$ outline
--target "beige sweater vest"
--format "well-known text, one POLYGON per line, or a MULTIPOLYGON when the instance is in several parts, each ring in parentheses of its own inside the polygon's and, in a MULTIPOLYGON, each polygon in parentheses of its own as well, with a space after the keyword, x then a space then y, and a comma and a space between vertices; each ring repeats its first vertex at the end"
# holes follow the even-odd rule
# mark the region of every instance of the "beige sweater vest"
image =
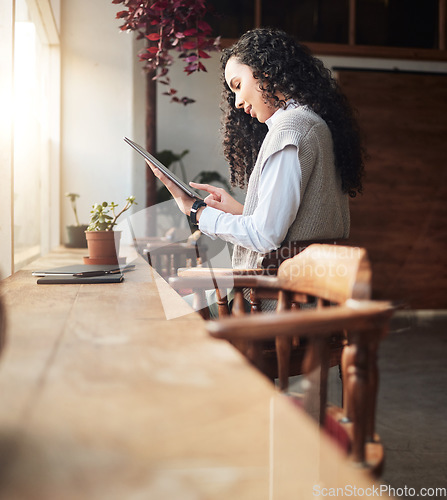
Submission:
MULTIPOLYGON (((254 168, 249 181, 243 215, 249 216, 254 213, 258 203, 258 188, 262 170, 268 158, 288 145, 296 145, 302 173, 300 193, 301 197, 300 207, 284 241, 300 241, 347 238, 349 234, 350 222, 348 196, 342 192, 340 175, 335 170, 332 138, 329 128, 322 118, 305 106, 284 112, 268 132, 263 142, 254 168)), ((259 256, 257 252, 235 245, 233 255, 233 268, 256 268, 259 256)), ((274 213, 270 217, 281 217, 282 213, 274 213)), ((287 211, 287 199, 283 209, 287 211)))

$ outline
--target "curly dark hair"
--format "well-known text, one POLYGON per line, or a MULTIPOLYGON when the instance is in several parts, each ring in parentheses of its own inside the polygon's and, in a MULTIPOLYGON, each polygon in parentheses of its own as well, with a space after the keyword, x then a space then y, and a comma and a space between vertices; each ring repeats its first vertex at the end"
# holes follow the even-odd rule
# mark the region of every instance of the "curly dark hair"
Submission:
MULTIPOLYGON (((364 152, 361 142, 360 133, 352 108, 329 71, 320 60, 311 55, 309 49, 281 30, 269 28, 261 28, 248 31, 232 47, 223 50, 221 58, 223 74, 228 60, 232 57, 251 68, 254 76, 258 80, 265 99, 271 101, 278 108, 286 104, 274 94, 281 93, 287 99, 294 98, 301 105, 306 105, 321 117, 327 124, 331 132, 334 146, 335 164, 341 176, 343 191, 353 197, 362 192, 362 179, 364 171, 364 152)), ((223 144, 224 154, 230 165, 231 183, 243 187, 248 180, 253 169, 262 142, 267 132, 267 126, 235 106, 235 96, 223 78, 222 107, 223 114, 223 144)))

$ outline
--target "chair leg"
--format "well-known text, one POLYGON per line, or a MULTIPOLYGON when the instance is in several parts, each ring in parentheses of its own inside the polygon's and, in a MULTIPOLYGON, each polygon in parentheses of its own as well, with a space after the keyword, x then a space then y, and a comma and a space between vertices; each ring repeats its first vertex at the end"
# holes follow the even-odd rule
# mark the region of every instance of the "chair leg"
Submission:
POLYGON ((227 296, 222 297, 221 292, 220 294, 220 289, 216 286, 215 288, 218 307, 218 312, 219 318, 223 318, 224 317, 229 316, 230 312, 229 311, 229 306, 227 296))
MULTIPOLYGON (((245 340, 237 340, 232 342, 232 344, 247 357, 249 361, 253 363, 256 367, 257 359, 257 354, 254 343, 253 341, 245 340)), ((235 288, 233 301, 232 314, 235 317, 242 317, 246 315, 245 308, 243 289, 239 288, 235 288)))
MULTIPOLYGON (((281 391, 286 391, 289 385, 290 363, 292 340, 291 338, 284 338, 276 337, 275 342, 277 361, 278 369, 279 387, 281 391)), ((277 311, 279 312, 289 310, 291 306, 290 295, 286 292, 281 290, 278 295, 277 311)))
POLYGON ((368 339, 364 332, 358 334, 354 332, 349 332, 348 337, 348 344, 345 348, 346 353, 344 369, 345 369, 346 404, 349 412, 347 416, 353 425, 353 436, 352 457, 355 463, 364 463, 365 459, 365 450, 368 398, 367 394, 368 384, 368 339))
POLYGON ((275 337, 275 343, 278 369, 279 387, 281 391, 287 391, 289 384, 290 363, 291 347, 291 339, 283 337, 275 337))
POLYGON ((307 351, 303 364, 303 370, 306 375, 306 379, 309 386, 305 393, 304 402, 304 407, 307 413, 319 422, 319 426, 324 426, 326 412, 327 394, 327 385, 329 369, 329 346, 325 339, 317 339, 310 342, 307 351))
POLYGON ((344 388, 343 382, 344 384, 343 377, 341 359, 340 362, 338 365, 339 378, 341 383, 341 402, 340 407, 343 408, 344 406, 344 393, 343 386, 344 388))
POLYGON ((193 298, 193 307, 195 311, 198 311, 201 315, 203 319, 208 320, 210 319, 210 314, 206 298, 206 295, 204 290, 198 290, 194 293, 193 298))
POLYGON ((366 419, 366 440, 370 442, 374 441, 375 429, 375 416, 377 399, 378 385, 378 378, 379 380, 377 361, 377 354, 379 342, 379 335, 370 334, 372 335, 368 344, 368 378, 367 382, 368 386, 368 403, 366 419))
POLYGON ((349 408, 350 400, 347 394, 347 369, 351 354, 349 349, 349 345, 347 342, 342 352, 340 367, 341 372, 340 376, 342 380, 342 404, 344 419, 348 421, 352 421, 352 414, 350 406, 349 408))

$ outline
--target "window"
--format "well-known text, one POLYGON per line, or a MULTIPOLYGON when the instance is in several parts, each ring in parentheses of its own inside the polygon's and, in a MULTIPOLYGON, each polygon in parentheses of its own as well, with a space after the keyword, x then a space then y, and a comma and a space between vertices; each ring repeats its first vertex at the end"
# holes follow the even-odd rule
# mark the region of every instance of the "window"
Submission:
POLYGON ((41 173, 43 168, 41 150, 41 143, 43 132, 41 117, 45 106, 45 95, 41 101, 41 93, 39 73, 40 66, 39 59, 41 48, 36 32, 35 24, 30 21, 24 0, 18 0, 16 4, 16 14, 14 48, 14 105, 13 109, 14 123, 14 168, 13 172, 14 182, 14 268, 18 269, 29 260, 39 255, 41 250, 41 190, 42 186, 41 173))
POLYGON ((425 0, 421 2, 417 0, 358 0, 357 5, 356 43, 362 45, 378 45, 398 47, 414 47, 432 49, 438 48, 438 0, 425 0))
POLYGON ((254 26, 255 4, 253 0, 210 0, 210 5, 214 8, 215 16, 210 16, 209 21, 216 35, 220 35, 226 38, 238 38, 245 32, 254 26))
POLYGON ((278 27, 294 35, 312 48, 312 43, 319 53, 344 53, 385 57, 399 57, 447 59, 445 48, 446 29, 446 0, 277 0, 273 1, 263 0, 210 0, 219 16, 210 21, 216 33, 226 39, 236 39, 248 29, 258 26, 271 26, 278 27), (381 49, 374 52, 374 46, 381 49))
POLYGON ((348 43, 348 24, 349 20, 348 11, 348 0, 309 0, 293 2, 289 0, 277 0, 274 2, 262 2, 262 24, 265 26, 277 26, 292 34, 296 34, 298 39, 304 41, 316 41, 324 43, 348 43))
POLYGON ((53 170, 52 159, 54 120, 60 114, 53 109, 59 105, 51 94, 51 86, 56 78, 52 56, 54 49, 50 45, 43 29, 38 8, 34 13, 33 2, 17 0, 15 6, 13 104, 13 256, 14 270, 20 269, 24 265, 41 254, 49 251, 51 244, 51 230, 58 233, 58 227, 54 227, 50 219, 52 186, 58 179, 53 170))
POLYGON ((59 165, 60 129, 60 58, 59 37, 53 5, 60 11, 59 0, 0 0, 0 17, 1 21, 0 38, 0 144, 0 277, 4 278, 23 266, 32 259, 60 244, 60 199, 59 189, 60 182, 59 165))

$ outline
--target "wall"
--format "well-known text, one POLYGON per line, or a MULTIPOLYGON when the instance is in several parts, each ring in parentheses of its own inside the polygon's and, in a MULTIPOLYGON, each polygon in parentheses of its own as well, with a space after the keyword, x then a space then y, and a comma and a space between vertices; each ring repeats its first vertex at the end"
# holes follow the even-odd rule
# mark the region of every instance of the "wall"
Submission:
POLYGON ((93 203, 105 201, 124 202, 125 198, 132 194, 132 153, 122 140, 124 135, 133 135, 133 36, 118 31, 119 21, 114 19, 118 8, 108 0, 80 0, 74 1, 62 0, 61 14, 62 86, 61 104, 62 108, 61 158, 62 184, 61 206, 63 214, 61 224, 62 235, 66 238, 64 226, 75 222, 70 206, 63 193, 70 191, 80 194, 78 210, 82 222, 88 222, 90 208, 93 203))
POLYGON ((339 73, 340 85, 358 111, 360 125, 365 137, 368 156, 363 195, 355 198, 351 204, 351 229, 350 244, 367 247, 373 270, 374 298, 398 301, 415 309, 442 309, 447 307, 447 260, 445 252, 447 245, 447 203, 446 167, 447 149, 447 74, 344 70, 339 73))

